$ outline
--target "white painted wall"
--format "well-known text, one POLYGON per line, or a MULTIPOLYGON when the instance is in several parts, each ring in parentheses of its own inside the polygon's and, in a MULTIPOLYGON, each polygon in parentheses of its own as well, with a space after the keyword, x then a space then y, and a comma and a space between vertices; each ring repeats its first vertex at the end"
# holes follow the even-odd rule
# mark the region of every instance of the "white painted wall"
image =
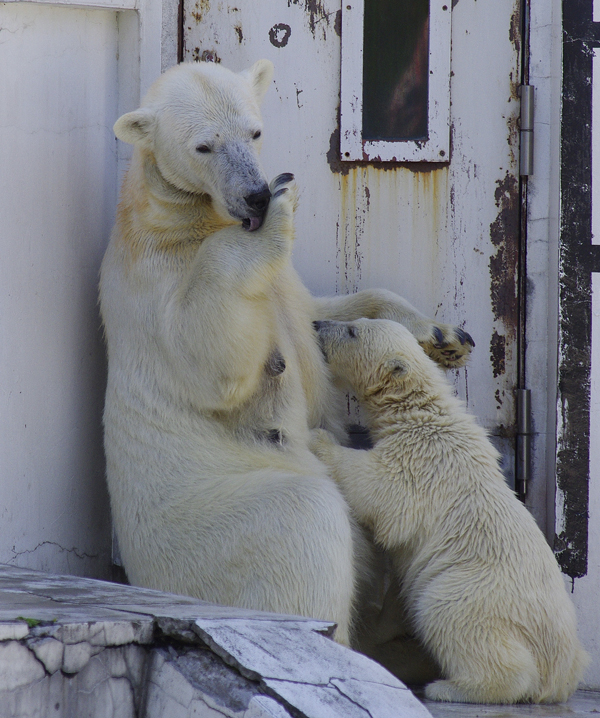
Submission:
MULTIPOLYGON (((137 107, 142 92, 161 71, 161 46, 172 49, 177 27, 162 29, 161 3, 142 2, 135 11, 133 2, 78 0, 77 7, 62 4, 9 2, 0 5, 0 255, 0 561, 26 567, 106 578, 110 564, 110 527, 108 498, 105 486, 101 423, 105 374, 104 355, 97 304, 98 270, 114 219, 120 177, 126 157, 120 156, 111 127, 120 113, 137 107)), ((165 5, 172 17, 173 1, 165 5)))

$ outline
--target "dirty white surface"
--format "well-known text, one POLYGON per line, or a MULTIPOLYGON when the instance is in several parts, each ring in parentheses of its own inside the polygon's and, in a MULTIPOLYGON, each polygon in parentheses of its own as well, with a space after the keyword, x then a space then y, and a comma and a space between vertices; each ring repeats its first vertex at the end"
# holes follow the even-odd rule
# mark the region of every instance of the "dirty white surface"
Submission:
POLYGON ((46 574, 0 565, 0 715, 4 718, 53 715, 57 718, 103 717, 120 718, 305 718, 428 718, 429 712, 403 684, 376 663, 330 640, 334 625, 328 622, 215 606, 190 598, 87 579, 46 574))

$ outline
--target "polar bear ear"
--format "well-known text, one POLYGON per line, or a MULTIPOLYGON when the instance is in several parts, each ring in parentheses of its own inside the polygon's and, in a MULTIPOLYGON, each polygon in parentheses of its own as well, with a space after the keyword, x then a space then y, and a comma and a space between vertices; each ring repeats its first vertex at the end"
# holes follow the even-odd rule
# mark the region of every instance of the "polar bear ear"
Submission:
POLYGON ((257 100, 260 104, 270 86, 274 72, 274 67, 272 62, 266 59, 262 59, 240 74, 248 78, 252 85, 257 100))
POLYGON ((384 366, 389 375, 397 379, 401 378, 408 374, 409 369, 409 365, 403 360, 397 357, 394 357, 386 361, 384 366))
POLYGON ((155 118, 154 112, 146 108, 139 109, 121 116, 116 122, 113 128, 114 132, 118 139, 131 144, 150 144, 153 125, 155 118))

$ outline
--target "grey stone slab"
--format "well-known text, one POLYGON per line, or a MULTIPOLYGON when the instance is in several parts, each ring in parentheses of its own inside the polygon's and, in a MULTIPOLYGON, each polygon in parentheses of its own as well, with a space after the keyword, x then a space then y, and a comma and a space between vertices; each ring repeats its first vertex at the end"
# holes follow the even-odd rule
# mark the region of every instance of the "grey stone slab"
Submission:
POLYGON ((49 674, 53 674, 63 665, 64 649, 64 644, 60 641, 50 637, 46 637, 28 642, 28 646, 33 652, 37 659, 44 665, 45 669, 49 674))
POLYGON ((0 644, 0 691, 12 691, 22 686, 26 686, 44 678, 45 674, 44 666, 38 661, 33 653, 24 645, 16 641, 8 641, 0 644))
POLYGON ((252 701, 243 717, 246 718, 291 718, 291 714, 279 703, 273 699, 267 696, 256 696, 252 701))
POLYGON ((72 607, 68 610, 51 607, 30 605, 26 607, 0 608, 0 625, 4 627, 0 633, 0 641, 4 631, 8 632, 11 625, 22 634, 20 637, 31 636, 52 636, 66 643, 75 643, 83 641, 90 641, 95 645, 120 645, 131 642, 146 643, 152 641, 154 624, 152 616, 141 616, 137 614, 113 611, 99 607, 88 609, 84 607, 72 607), (29 627, 23 620, 19 620, 18 615, 31 621, 40 621, 40 625, 29 627))
MULTIPOLYGON (((146 649, 136 646, 107 648, 91 658, 79 673, 69 676, 58 670, 51 675, 46 674, 41 663, 36 662, 32 652, 28 658, 22 652, 26 649, 22 644, 18 644, 22 653, 14 659, 15 673, 20 677, 17 682, 0 681, 0 717, 8 718, 134 718, 139 715, 143 690, 143 685, 139 678, 144 675, 143 668, 147 659, 146 649), (42 669, 26 675, 22 669, 31 659, 42 669)), ((4 676, 5 665, 0 665, 0 677, 4 676)), ((11 645, 6 643, 0 650, 11 645)))
POLYGON ((0 591, 15 590, 48 597, 58 601, 75 602, 79 604, 98 603, 105 605, 113 604, 160 605, 180 604, 185 605, 196 605, 204 603, 195 598, 190 597, 92 579, 75 576, 65 576, 18 568, 2 564, 0 568, 0 591))
POLYGON ((194 716, 206 718, 292 718, 283 705, 265 694, 258 684, 245 678, 209 650, 196 647, 178 648, 171 647, 167 649, 158 649, 154 651, 149 672, 149 684, 146 705, 146 718, 190 718, 194 716))
POLYGON ((362 655, 354 652, 315 632, 289 626, 283 621, 254 621, 241 619, 219 620, 197 619, 195 629, 209 647, 227 663, 236 667, 242 675, 263 685, 269 693, 308 718, 391 718, 398 716, 409 718, 425 718, 430 715, 427 710, 402 683, 380 666, 362 655))
MULTIPOLYGON (((290 626, 294 625, 298 627, 321 632, 328 635, 332 635, 336 624, 332 622, 297 616, 271 613, 205 603, 200 603, 196 606, 156 606, 152 611, 152 615, 159 617, 166 617, 193 620, 200 618, 219 620, 239 619, 268 622, 275 620, 284 622, 290 626)), ((134 607, 130 604, 122 607, 132 611, 134 607)))
POLYGON ((302 714, 311 718, 431 718, 430 714, 424 706, 420 704, 408 690, 403 691, 389 686, 366 684, 360 686, 342 685, 341 681, 333 681, 327 686, 301 684, 292 682, 281 682, 270 679, 265 681, 265 685, 302 714))
POLYGON ((304 617, 296 617, 212 604, 190 597, 142 588, 74 576, 61 576, 4 565, 0 565, 0 607, 11 594, 15 599, 14 606, 39 603, 50 606, 56 603, 75 604, 79 606, 97 605, 107 609, 151 616, 161 616, 193 620, 199 616, 210 618, 227 618, 242 617, 257 620, 271 620, 275 618, 288 621, 292 620, 305 624, 310 629, 332 632, 335 624, 324 621, 312 621, 304 617))
POLYGON ((0 641, 15 640, 19 640, 27 636, 29 632, 29 627, 26 622, 0 622, 0 641))
POLYGON ((346 648, 312 630, 307 631, 302 627, 282 621, 257 621, 242 619, 232 619, 225 621, 198 618, 195 623, 195 630, 216 653, 224 658, 229 657, 239 662, 241 667, 247 671, 250 678, 268 677, 283 680, 293 680, 301 667, 303 679, 308 683, 320 684, 327 683, 332 676, 330 666, 335 665, 337 675, 406 689, 404 685, 381 666, 363 655, 346 648), (260 668, 258 674, 254 675, 251 668, 243 666, 245 661, 251 661, 260 668))
POLYGON ((140 714, 148 718, 300 718, 422 718, 430 715, 403 684, 375 662, 332 641, 335 623, 213 605, 191 598, 77 577, 57 576, 11 567, 0 567, 0 705, 8 718, 51 715, 57 717, 130 718, 140 714))

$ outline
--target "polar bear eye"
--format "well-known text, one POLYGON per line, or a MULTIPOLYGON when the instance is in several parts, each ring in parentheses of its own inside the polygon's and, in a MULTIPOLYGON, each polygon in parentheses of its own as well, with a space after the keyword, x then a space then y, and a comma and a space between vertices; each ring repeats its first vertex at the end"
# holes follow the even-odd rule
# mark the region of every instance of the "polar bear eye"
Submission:
POLYGON ((352 338, 356 338, 356 334, 357 335, 355 327, 351 326, 348 326, 347 331, 348 331, 348 335, 352 338))
POLYGON ((260 138, 262 134, 263 133, 259 130, 258 130, 254 133, 253 138, 255 140, 256 140, 260 138))
POLYGON ((203 144, 196 147, 196 151, 199 153, 208 153, 211 151, 209 147, 208 146, 203 144))

